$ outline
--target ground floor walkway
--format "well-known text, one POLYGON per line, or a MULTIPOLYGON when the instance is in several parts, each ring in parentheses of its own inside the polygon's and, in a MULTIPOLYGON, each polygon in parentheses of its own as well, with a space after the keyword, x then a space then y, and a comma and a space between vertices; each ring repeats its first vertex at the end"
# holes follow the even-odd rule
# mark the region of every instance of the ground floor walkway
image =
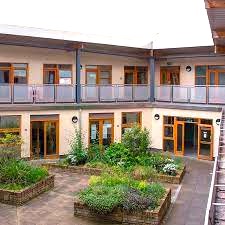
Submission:
MULTIPOLYGON (((16 207, 3 204, 0 204, 0 225, 95 225, 104 224, 101 222, 95 222, 78 218, 73 216, 73 199, 74 193, 87 186, 88 182, 88 176, 54 171, 56 178, 55 187, 53 190, 43 194, 20 207, 16 207)), ((168 225, 202 225, 204 217, 207 201, 210 182, 211 177, 210 173, 212 170, 212 162, 206 162, 188 159, 186 160, 187 166, 187 172, 181 185, 169 185, 172 189, 173 204, 163 224, 168 225)))

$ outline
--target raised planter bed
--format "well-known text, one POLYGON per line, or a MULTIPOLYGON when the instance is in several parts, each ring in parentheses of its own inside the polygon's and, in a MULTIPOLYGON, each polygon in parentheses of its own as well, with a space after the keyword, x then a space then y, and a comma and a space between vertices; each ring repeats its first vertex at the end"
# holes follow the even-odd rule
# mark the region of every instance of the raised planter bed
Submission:
MULTIPOLYGON (((98 168, 94 168, 82 166, 72 166, 62 165, 55 163, 45 163, 41 165, 49 169, 54 168, 60 169, 64 171, 67 171, 75 173, 83 174, 88 175, 100 175, 103 171, 103 170, 98 168)), ((157 174, 153 180, 158 182, 176 184, 180 184, 182 180, 185 173, 185 168, 184 166, 183 170, 179 171, 177 175, 176 176, 172 176, 163 174, 157 174)))
POLYGON ((0 202, 12 205, 21 205, 35 197, 42 193, 51 189, 54 187, 54 175, 51 175, 46 178, 40 181, 39 182, 28 187, 18 191, 14 191, 2 189, 0 189, 0 202))
POLYGON ((170 206, 171 202, 171 190, 169 189, 168 188, 165 196, 161 201, 159 207, 154 210, 146 210, 138 212, 128 212, 120 208, 118 208, 114 210, 110 213, 105 215, 99 214, 91 210, 83 203, 77 198, 75 199, 74 204, 74 215, 76 216, 93 219, 98 221, 101 220, 116 222, 127 224, 136 224, 145 225, 143 224, 152 225, 157 225, 161 223, 164 217, 170 206))

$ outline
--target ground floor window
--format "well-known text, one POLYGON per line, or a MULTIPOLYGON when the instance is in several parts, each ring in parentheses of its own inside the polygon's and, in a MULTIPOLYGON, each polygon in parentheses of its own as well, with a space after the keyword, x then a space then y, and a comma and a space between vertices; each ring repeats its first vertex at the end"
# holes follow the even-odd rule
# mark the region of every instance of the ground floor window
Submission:
POLYGON ((21 129, 20 130, 21 125, 20 127, 21 121, 21 117, 17 115, 12 115, 8 116, 9 115, 5 116, 0 116, 0 137, 4 136, 5 133, 10 133, 20 135, 21 129))
POLYGON ((34 115, 32 116, 31 117, 31 158, 57 158, 59 154, 59 120, 58 115, 34 115))
POLYGON ((114 136, 114 114, 112 113, 90 113, 89 116, 89 144, 97 144, 105 146, 109 146, 112 142, 113 144, 114 136))
POLYGON ((195 156, 200 159, 213 159, 213 131, 212 120, 208 119, 196 118, 174 117, 168 116, 164 116, 163 121, 163 150, 172 152, 176 155, 184 155, 195 156))
POLYGON ((122 115, 122 133, 123 135, 125 131, 129 129, 134 125, 136 124, 140 126, 141 126, 141 112, 123 112, 122 115))

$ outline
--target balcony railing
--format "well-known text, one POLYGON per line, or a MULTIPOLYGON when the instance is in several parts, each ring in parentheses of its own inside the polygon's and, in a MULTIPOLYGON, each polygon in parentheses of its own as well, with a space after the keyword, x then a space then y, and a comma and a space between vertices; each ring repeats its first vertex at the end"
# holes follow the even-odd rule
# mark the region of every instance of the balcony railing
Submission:
POLYGON ((206 104, 225 104, 225 86, 171 86, 164 85, 160 86, 155 87, 155 100, 161 102, 185 103, 206 104))
MULTIPOLYGON (((28 104, 51 103, 76 103, 76 85, 14 85, 10 85, 0 84, 0 103, 5 104, 20 104, 24 103, 28 104)), ((148 101, 150 96, 149 85, 81 85, 81 102, 111 102, 144 101, 148 101)))

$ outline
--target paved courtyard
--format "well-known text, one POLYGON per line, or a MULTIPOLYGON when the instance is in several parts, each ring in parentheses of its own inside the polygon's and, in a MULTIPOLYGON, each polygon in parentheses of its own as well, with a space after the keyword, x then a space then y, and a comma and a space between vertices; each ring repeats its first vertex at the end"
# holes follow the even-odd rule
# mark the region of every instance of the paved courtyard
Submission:
MULTIPOLYGON (((109 224, 111 223, 96 222, 78 218, 73 216, 73 197, 74 193, 87 186, 89 176, 69 173, 64 173, 53 170, 56 175, 55 187, 53 190, 43 194, 32 200, 26 204, 20 207, 16 207, 3 204, 0 204, 0 225, 90 225, 109 224)), ((194 160, 186 160, 187 166, 187 172, 181 185, 169 185, 172 189, 172 198, 174 202, 163 224, 170 225, 199 225, 203 224, 204 217, 207 200, 210 181, 211 177, 210 173, 212 169, 212 163, 194 160)))

